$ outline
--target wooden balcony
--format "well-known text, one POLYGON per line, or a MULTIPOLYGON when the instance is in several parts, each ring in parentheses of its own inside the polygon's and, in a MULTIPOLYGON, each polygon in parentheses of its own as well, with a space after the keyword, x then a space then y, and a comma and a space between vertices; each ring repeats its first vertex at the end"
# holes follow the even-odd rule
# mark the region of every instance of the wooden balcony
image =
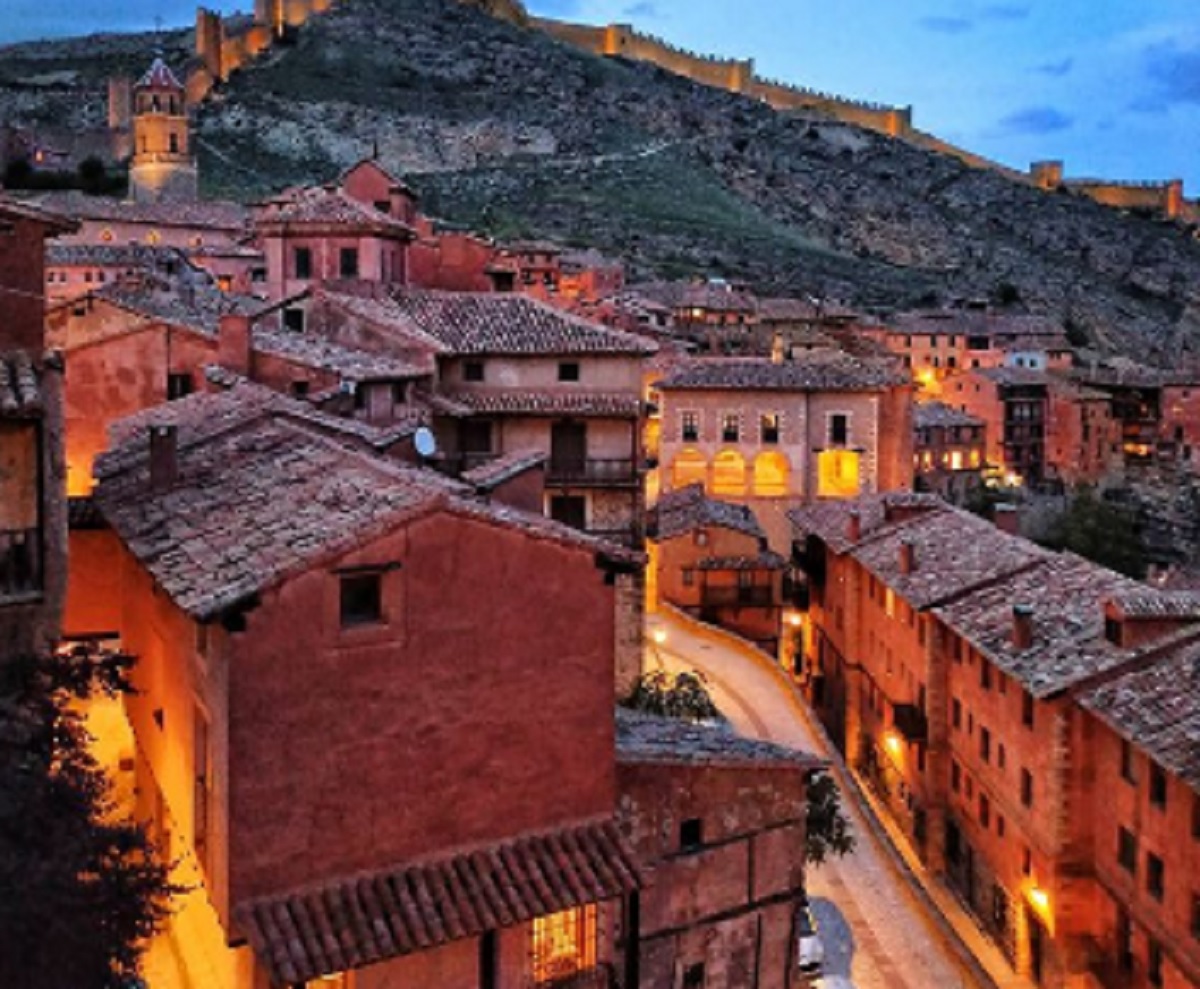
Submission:
POLYGON ((707 587, 702 590, 701 605, 704 610, 726 607, 752 607, 765 608, 778 607, 781 602, 777 601, 773 586, 759 586, 743 587, 731 586, 729 587, 707 587))
POLYGON ((40 594, 43 588, 41 537, 39 530, 35 528, 12 530, 0 529, 0 604, 14 600, 25 599, 40 594))
POLYGON ((637 463, 634 459, 556 458, 552 456, 547 466, 546 484, 551 486, 588 487, 635 487, 641 482, 637 463))

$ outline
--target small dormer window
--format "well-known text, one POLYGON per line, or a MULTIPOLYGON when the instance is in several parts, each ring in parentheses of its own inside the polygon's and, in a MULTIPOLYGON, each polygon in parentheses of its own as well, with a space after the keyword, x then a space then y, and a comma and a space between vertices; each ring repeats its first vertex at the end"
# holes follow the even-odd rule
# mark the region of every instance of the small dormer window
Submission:
POLYGON ((1118 646, 1122 645, 1122 624, 1119 620, 1112 618, 1105 618, 1105 637, 1107 641, 1118 646))
POLYGON ((559 382, 579 382, 581 377, 580 363, 573 361, 571 362, 561 362, 558 366, 558 378, 559 382))
POLYGON ((340 580, 340 609, 341 627, 348 628, 377 623, 383 621, 382 598, 382 573, 377 573, 343 575, 340 580))
POLYGON ((485 379, 484 364, 482 361, 466 361, 463 366, 463 380, 467 382, 483 382, 485 379))

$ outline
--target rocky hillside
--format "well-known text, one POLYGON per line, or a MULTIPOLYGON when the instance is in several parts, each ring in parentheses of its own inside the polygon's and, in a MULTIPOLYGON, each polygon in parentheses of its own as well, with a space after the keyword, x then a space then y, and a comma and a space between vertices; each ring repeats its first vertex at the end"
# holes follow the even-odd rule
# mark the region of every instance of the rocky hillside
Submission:
MULTIPOLYGON (((884 137, 815 117, 781 115, 745 98, 700 87, 643 64, 599 59, 446 0, 345 0, 333 13, 309 23, 296 40, 240 74, 202 110, 198 123, 203 173, 211 193, 250 197, 293 182, 328 177, 376 147, 384 163, 409 176, 434 214, 504 236, 548 236, 625 256, 640 272, 673 275, 705 273, 745 278, 764 290, 827 296, 874 307, 901 307, 958 297, 998 297, 1054 316, 1098 346, 1172 363, 1200 348, 1200 242, 1176 226, 1118 213, 1067 193, 1047 194, 884 137)), ((9 73, 7 56, 0 51, 0 78, 9 73)))

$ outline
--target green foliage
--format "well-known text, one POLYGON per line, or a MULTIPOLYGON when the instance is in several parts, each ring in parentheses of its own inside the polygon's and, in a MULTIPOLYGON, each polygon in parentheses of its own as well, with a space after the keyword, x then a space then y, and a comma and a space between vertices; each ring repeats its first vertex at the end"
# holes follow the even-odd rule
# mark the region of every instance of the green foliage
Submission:
POLYGON ((97 693, 112 695, 127 690, 130 658, 82 648, 68 656, 0 660, 0 891, 0 985, 63 989, 117 989, 135 984, 142 945, 166 921, 168 897, 175 891, 168 882, 168 870, 140 825, 119 818, 112 804, 109 783, 87 749, 88 738, 79 709, 80 702, 97 693))
POLYGON ((629 698, 622 705, 631 709, 658 715, 692 721, 720 719, 721 715, 712 700, 702 674, 685 672, 674 675, 662 670, 641 675, 629 698))
POLYGON ((850 824, 841 807, 840 794, 835 779, 828 773, 823 771, 812 775, 806 792, 807 802, 806 859, 810 864, 821 865, 831 857, 842 857, 854 851, 856 843, 850 824))
POLYGON ((1064 322, 1064 327, 1067 340, 1073 348, 1081 348, 1089 346, 1091 342, 1087 328, 1072 318, 1067 318, 1064 322))
POLYGON ((967 492, 963 502, 963 508, 989 521, 994 520, 996 506, 1007 504, 1011 501, 1010 496, 995 488, 984 485, 978 485, 967 492))
POLYGON ((92 156, 82 161, 76 171, 57 171, 35 170, 27 159, 13 159, 4 170, 3 186, 8 189, 47 191, 80 190, 91 195, 123 196, 128 186, 127 176, 123 171, 110 174, 100 158, 92 156))
POLYGON ((1145 578, 1149 561, 1141 537, 1136 518, 1129 511, 1098 498, 1092 488, 1082 487, 1075 491, 1065 511, 1053 524, 1041 542, 1051 549, 1073 552, 1103 566, 1137 579, 1145 578))

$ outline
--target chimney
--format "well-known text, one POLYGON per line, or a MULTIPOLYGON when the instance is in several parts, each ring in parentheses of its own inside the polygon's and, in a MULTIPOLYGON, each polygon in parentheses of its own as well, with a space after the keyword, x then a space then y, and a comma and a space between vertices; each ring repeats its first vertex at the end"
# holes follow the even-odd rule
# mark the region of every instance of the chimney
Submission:
POLYGON ((999 504, 994 507, 993 519, 995 526, 1002 531, 1010 535, 1020 536, 1020 510, 1018 506, 1013 504, 999 504))
POLYGON ((1034 638, 1033 618, 1034 610, 1031 606, 1018 604, 1013 606, 1013 619, 1012 642, 1015 649, 1026 650, 1032 647, 1034 638))
POLYGON ((245 315, 229 313, 221 316, 219 320, 218 339, 218 363, 226 369, 243 376, 250 376, 252 344, 251 319, 245 315))
POLYGON ((902 574, 910 574, 916 569, 915 546, 909 541, 905 540, 900 543, 899 550, 899 569, 902 574))
POLYGON ((150 479, 151 489, 155 492, 167 491, 176 481, 178 472, 177 451, 177 427, 173 425, 158 424, 150 427, 150 479))
POLYGON ((862 531, 861 514, 856 510, 852 510, 848 518, 847 523, 846 537, 851 542, 856 543, 861 539, 862 531))

